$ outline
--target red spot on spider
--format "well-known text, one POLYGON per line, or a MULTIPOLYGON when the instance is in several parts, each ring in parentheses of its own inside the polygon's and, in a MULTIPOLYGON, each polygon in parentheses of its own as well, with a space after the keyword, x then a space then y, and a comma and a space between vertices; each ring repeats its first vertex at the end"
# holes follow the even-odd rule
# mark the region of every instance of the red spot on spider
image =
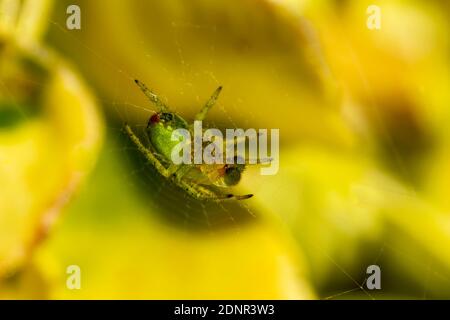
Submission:
POLYGON ((160 120, 159 114, 155 113, 157 114, 152 115, 149 120, 148 125, 155 124, 159 122, 160 120))

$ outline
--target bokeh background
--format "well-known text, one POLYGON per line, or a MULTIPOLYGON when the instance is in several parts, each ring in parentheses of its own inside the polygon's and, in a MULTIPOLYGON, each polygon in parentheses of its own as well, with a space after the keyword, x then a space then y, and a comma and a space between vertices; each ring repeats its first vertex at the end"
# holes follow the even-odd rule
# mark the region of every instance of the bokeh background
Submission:
POLYGON ((322 299, 450 299, 450 80, 449 5, 447 1, 379 0, 375 1, 287 0, 96 1, 0 0, 0 299, 322 299), (149 85, 181 116, 190 119, 219 84, 225 87, 217 104, 208 117, 209 125, 221 128, 280 128, 280 170, 276 176, 260 176, 258 168, 248 168, 236 192, 256 194, 248 201, 218 205, 196 202, 159 177, 120 131, 126 121, 140 134, 154 108, 132 81, 137 78, 149 85), (367 266, 374 264, 381 266, 381 290, 368 290, 365 284, 367 266), (66 28, 67 6, 74 4, 81 8, 81 31, 66 28), (66 286, 67 266, 78 265, 81 270, 81 290, 69 290, 66 286), (366 26, 369 4, 381 8, 381 30, 371 30, 366 26))

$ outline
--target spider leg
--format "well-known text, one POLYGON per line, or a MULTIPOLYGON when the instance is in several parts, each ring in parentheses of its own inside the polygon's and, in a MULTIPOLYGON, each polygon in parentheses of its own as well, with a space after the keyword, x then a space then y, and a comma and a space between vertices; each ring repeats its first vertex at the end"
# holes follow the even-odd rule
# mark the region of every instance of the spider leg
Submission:
POLYGON ((205 187, 181 179, 179 180, 175 180, 174 183, 187 192, 191 196, 198 200, 202 200, 218 202, 235 199, 236 200, 244 200, 252 197, 253 194, 242 195, 226 194, 219 194, 205 187))
POLYGON ((155 168, 161 175, 167 178, 171 176, 170 175, 168 171, 164 166, 151 151, 144 146, 139 139, 134 133, 128 124, 125 124, 124 128, 125 132, 136 146, 138 149, 155 168))
POLYGON ((205 119, 208 112, 214 104, 215 104, 222 89, 222 88, 220 85, 214 92, 207 102, 202 108, 196 115, 194 119, 197 120, 201 121, 205 119))
POLYGON ((255 159, 251 158, 251 159, 249 158, 245 159, 246 165, 253 165, 268 164, 272 162, 273 160, 273 158, 259 158, 259 157, 255 159))
MULTIPOLYGON (((248 165, 254 165, 269 164, 274 160, 272 157, 262 158, 258 157, 254 158, 245 157, 244 159, 244 163, 243 164, 247 166, 248 165)), ((234 156, 234 158, 227 158, 227 160, 229 159, 233 159, 233 163, 237 164, 237 156, 234 156)))
POLYGON ((136 79, 135 82, 146 96, 148 97, 150 101, 154 103, 160 110, 161 111, 165 111, 169 110, 169 109, 165 103, 160 99, 158 95, 151 91, 145 84, 140 81, 136 79))
POLYGON ((248 199, 254 196, 253 195, 253 194, 237 195, 231 194, 227 194, 228 198, 228 199, 243 200, 248 199))
POLYGON ((187 165, 177 165, 172 163, 167 169, 169 173, 174 179, 181 180, 191 169, 192 168, 187 165))

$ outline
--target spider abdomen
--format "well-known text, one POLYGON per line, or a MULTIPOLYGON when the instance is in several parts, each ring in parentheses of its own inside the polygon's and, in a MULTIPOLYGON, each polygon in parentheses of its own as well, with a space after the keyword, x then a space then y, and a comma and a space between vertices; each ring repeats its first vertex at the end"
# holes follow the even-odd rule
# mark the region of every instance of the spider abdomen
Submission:
POLYGON ((149 124, 147 128, 147 133, 149 137, 151 143, 157 152, 162 155, 168 160, 171 161, 171 156, 173 148, 181 141, 176 140, 172 140, 172 136, 174 131, 181 128, 186 129, 188 128, 186 121, 182 118, 172 113, 157 113, 150 118, 149 124))

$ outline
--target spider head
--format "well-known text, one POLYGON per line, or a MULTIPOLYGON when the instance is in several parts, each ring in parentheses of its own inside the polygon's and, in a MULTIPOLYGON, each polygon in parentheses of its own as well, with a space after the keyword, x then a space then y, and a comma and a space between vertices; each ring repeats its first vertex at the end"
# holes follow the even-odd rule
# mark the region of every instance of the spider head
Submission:
POLYGON ((155 125, 159 123, 165 124, 169 123, 174 119, 174 115, 172 113, 168 112, 158 112, 160 113, 156 113, 151 116, 148 122, 148 127, 155 125))
POLYGON ((174 118, 174 114, 169 112, 163 112, 159 114, 160 121, 162 121, 164 123, 170 123, 174 118))

